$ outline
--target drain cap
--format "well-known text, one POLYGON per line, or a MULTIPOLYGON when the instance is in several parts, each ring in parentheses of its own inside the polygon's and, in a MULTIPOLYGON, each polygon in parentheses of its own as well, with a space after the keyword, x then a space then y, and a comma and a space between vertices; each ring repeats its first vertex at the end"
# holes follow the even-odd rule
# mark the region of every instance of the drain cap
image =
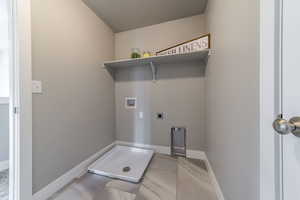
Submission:
POLYGON ((127 166, 123 168, 123 172, 128 172, 132 169, 128 166, 127 166))

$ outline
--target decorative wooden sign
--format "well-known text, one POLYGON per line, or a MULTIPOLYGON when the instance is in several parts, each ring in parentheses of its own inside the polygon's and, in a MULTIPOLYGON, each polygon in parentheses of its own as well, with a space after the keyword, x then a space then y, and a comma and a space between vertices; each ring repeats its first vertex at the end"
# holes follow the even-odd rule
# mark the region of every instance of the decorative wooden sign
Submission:
POLYGON ((157 56, 170 55, 176 54, 187 53, 198 51, 211 48, 210 47, 210 34, 207 34, 200 37, 185 42, 157 52, 156 53, 157 56))

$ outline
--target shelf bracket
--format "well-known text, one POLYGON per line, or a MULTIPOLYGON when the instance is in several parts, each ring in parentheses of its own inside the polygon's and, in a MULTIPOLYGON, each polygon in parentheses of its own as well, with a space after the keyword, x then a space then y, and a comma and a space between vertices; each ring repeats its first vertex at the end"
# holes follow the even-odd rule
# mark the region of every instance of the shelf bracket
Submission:
POLYGON ((152 73, 152 80, 154 83, 157 79, 156 80, 157 70, 155 66, 154 66, 153 62, 150 62, 150 65, 152 73))

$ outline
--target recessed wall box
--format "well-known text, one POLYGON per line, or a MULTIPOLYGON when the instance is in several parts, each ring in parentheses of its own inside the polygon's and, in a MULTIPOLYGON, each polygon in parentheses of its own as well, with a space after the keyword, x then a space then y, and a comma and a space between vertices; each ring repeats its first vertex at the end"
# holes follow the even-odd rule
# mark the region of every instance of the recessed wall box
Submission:
POLYGON ((172 127, 171 130, 171 155, 174 156, 179 156, 186 157, 186 127, 172 127))
POLYGON ((128 109, 135 109, 136 107, 136 99, 137 101, 136 97, 126 97, 125 100, 125 108, 128 109))

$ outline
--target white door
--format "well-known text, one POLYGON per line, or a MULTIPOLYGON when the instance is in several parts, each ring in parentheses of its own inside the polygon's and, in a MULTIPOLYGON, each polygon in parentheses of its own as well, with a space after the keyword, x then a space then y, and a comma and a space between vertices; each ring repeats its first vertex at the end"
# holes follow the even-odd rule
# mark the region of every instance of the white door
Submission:
MULTIPOLYGON (((296 116, 300 116, 300 53, 299 49, 300 45, 300 0, 284 0, 282 6, 283 21, 282 26, 282 76, 282 111, 284 119, 290 119, 296 116)), ((284 200, 293 200, 300 199, 300 137, 296 137, 292 133, 283 137, 283 190, 284 200)))
POLYGON ((294 117, 300 116, 300 41, 300 0, 282 0, 281 19, 282 20, 281 27, 281 43, 282 47, 281 56, 281 106, 282 118, 286 120, 280 120, 277 129, 281 130, 282 138, 282 194, 283 200, 300 200, 300 133, 296 133, 295 126, 300 120, 300 118, 293 118, 296 120, 288 122, 294 117), (294 131, 294 134, 290 133, 294 131))

